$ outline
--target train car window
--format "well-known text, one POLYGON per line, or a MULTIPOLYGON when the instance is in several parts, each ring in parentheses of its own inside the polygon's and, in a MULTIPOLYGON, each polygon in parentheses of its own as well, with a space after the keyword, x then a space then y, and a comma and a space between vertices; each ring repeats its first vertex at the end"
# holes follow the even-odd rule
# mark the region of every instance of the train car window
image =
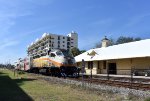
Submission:
POLYGON ((69 56, 73 57, 72 53, 68 50, 62 50, 63 55, 65 56, 69 56))
POLYGON ((56 55, 53 53, 51 53, 51 57, 55 57, 56 55))
POLYGON ((60 56, 64 55, 63 54, 61 51, 57 51, 56 54, 60 56))

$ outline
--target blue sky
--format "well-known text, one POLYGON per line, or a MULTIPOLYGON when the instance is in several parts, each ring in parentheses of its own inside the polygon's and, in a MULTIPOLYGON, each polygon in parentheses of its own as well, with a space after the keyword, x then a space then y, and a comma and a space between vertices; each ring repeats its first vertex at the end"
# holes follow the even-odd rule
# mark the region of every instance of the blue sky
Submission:
POLYGON ((94 47, 96 43, 100 41, 105 35, 109 38, 116 38, 122 35, 125 36, 140 37, 144 39, 150 38, 150 27, 149 29, 150 23, 150 0, 0 0, 0 39, 1 37, 0 46, 0 63, 6 63, 10 60, 12 62, 21 57, 26 57, 27 44, 28 45, 37 38, 40 38, 44 32, 48 32, 58 34, 66 35, 73 30, 77 32, 79 36, 79 49, 85 49, 87 50, 94 47))

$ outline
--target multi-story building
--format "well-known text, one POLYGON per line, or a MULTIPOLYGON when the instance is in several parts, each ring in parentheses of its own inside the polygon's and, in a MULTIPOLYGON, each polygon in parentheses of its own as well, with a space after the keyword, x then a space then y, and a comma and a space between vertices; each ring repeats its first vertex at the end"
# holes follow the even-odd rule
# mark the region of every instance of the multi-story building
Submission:
POLYGON ((59 35, 48 33, 44 33, 40 39, 36 39, 34 43, 33 41, 30 46, 29 44, 27 51, 29 56, 33 57, 34 58, 35 58, 46 55, 47 54, 49 50, 54 49, 63 49, 70 50, 71 48, 78 47, 78 34, 76 32, 72 31, 72 32, 67 35, 68 36, 59 35))

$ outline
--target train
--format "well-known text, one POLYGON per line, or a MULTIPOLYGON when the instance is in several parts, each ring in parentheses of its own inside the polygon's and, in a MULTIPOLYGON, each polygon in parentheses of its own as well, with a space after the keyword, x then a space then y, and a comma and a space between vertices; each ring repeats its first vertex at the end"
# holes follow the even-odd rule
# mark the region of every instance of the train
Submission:
POLYGON ((80 68, 77 67, 76 64, 75 60, 71 53, 67 50, 63 49, 54 49, 49 51, 48 50, 47 55, 35 58, 31 57, 29 57, 29 56, 23 59, 19 59, 17 63, 16 61, 16 68, 17 70, 21 70, 33 73, 43 73, 48 75, 57 76, 75 76, 75 77, 79 76, 80 68))

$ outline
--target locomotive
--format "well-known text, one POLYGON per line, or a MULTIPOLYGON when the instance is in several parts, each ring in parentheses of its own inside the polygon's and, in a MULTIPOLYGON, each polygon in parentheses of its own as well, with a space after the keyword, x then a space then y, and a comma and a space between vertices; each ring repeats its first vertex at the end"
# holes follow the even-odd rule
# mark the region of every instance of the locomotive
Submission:
POLYGON ((27 71, 35 73, 43 73, 54 76, 67 76, 71 75, 72 76, 77 76, 75 77, 79 76, 79 73, 80 69, 76 67, 76 63, 74 58, 71 53, 67 50, 61 49, 54 49, 50 51, 49 51, 46 56, 42 56, 38 58, 33 58, 29 57, 25 59, 24 60, 24 70, 27 71))

